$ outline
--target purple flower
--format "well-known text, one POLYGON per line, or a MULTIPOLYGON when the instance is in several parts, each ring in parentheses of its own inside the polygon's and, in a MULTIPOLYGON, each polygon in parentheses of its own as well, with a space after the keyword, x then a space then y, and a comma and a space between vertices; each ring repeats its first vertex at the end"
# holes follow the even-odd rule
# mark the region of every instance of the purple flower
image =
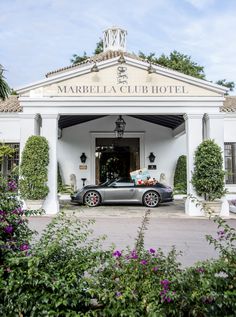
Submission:
POLYGON ((2 210, 0 210, 0 215, 5 216, 6 212, 2 210))
POLYGON ((155 272, 158 271, 158 267, 153 267, 153 269, 151 269, 155 272))
POLYGON ((204 273, 206 271, 202 268, 198 268, 195 270, 199 273, 204 273))
POLYGON ((165 280, 161 280, 160 283, 162 285, 165 287, 169 287, 168 286, 170 283, 171 282, 167 279, 163 279, 165 280))
POLYGON ((115 250, 117 251, 114 251, 112 255, 115 257, 117 257, 117 258, 122 256, 122 254, 119 250, 115 250))
POLYGON ((142 265, 147 265, 148 263, 149 262, 145 260, 141 260, 140 263, 142 265))
POLYGON ((20 247, 21 252, 22 251, 26 251, 29 250, 29 245, 27 244, 22 244, 20 247))
POLYGON ((14 229, 12 225, 8 225, 10 226, 6 226, 4 229, 5 233, 9 234, 13 234, 12 233, 14 229))
POLYGON ((150 247, 149 251, 152 255, 153 254, 157 251, 155 249, 151 248, 150 247))
POLYGON ((133 259, 137 259, 138 257, 138 255, 134 249, 131 253, 131 254, 130 258, 133 259))
POLYGON ((122 293, 117 291, 115 295, 117 296, 115 297, 119 297, 123 294, 122 293))
POLYGON ((13 180, 11 181, 9 181, 8 184, 8 190, 11 191, 15 191, 17 188, 16 182, 13 180))

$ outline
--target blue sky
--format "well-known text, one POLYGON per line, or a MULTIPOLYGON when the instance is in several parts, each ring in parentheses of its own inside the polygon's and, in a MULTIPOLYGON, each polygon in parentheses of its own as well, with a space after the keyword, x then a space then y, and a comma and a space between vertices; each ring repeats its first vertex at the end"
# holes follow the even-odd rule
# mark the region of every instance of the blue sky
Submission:
POLYGON ((5 76, 10 86, 14 88, 42 79, 47 72, 70 64, 70 59, 74 53, 82 54, 85 50, 88 54, 92 53, 104 29, 112 25, 120 26, 128 31, 127 50, 131 52, 142 51, 146 53, 154 52, 158 55, 176 50, 191 56, 194 61, 205 67, 205 71, 208 80, 214 81, 225 78, 231 81, 236 81, 236 0, 230 0, 97 0, 0 0, 0 62, 6 70, 5 76))

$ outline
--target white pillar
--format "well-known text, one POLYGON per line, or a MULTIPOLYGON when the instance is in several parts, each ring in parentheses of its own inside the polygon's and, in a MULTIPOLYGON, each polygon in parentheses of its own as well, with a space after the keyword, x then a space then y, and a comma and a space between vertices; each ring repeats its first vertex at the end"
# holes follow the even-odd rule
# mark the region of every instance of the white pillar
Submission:
MULTIPOLYGON (((205 114, 206 130, 206 138, 209 139, 213 139, 221 148, 222 153, 223 157, 223 169, 224 167, 224 115, 221 113, 217 114, 205 114)), ((227 200, 225 196, 221 199, 223 203, 220 215, 221 216, 229 217, 229 205, 227 200)))
MULTIPOLYGON (((194 168, 194 155, 197 147, 202 141, 202 124, 203 114, 185 114, 184 117, 185 121, 186 137, 187 159, 187 194, 193 195, 194 197, 198 198, 191 182, 192 175, 194 168)), ((185 205, 185 213, 191 216, 203 216, 204 212, 201 210, 200 206, 196 206, 196 202, 193 202, 188 196, 185 205)))
POLYGON ((47 214, 56 214, 59 210, 59 205, 57 191, 57 158, 58 124, 58 115, 51 114, 49 115, 41 115, 42 119, 42 126, 41 135, 45 137, 48 141, 49 145, 49 156, 48 177, 48 181, 49 193, 45 200, 43 207, 47 214))
POLYGON ((20 152, 21 154, 23 150, 26 142, 29 137, 33 135, 39 135, 38 122, 38 114, 20 114, 20 152))

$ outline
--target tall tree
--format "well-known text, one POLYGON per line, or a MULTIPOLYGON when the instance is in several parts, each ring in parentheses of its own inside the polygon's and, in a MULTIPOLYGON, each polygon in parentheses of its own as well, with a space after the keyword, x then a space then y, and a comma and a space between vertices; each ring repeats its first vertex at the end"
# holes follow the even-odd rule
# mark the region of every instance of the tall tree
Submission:
POLYGON ((100 37, 99 42, 96 43, 96 47, 93 53, 94 54, 96 55, 102 53, 103 51, 103 41, 100 37))
POLYGON ((139 52, 139 57, 140 57, 149 61, 150 62, 158 64, 172 69, 197 78, 204 79, 205 79, 204 67, 197 64, 196 62, 192 61, 190 56, 181 53, 175 50, 171 52, 169 56, 164 54, 160 55, 160 57, 156 57, 154 53, 149 53, 149 55, 145 55, 143 52, 139 52))
POLYGON ((70 59, 72 60, 70 60, 73 65, 80 63, 89 58, 90 57, 86 55, 88 54, 84 51, 83 55, 82 56, 75 54, 73 54, 72 58, 70 59))
MULTIPOLYGON (((233 91, 235 87, 235 83, 232 81, 226 81, 226 79, 224 79, 216 81, 216 84, 229 88, 229 91, 233 91)), ((229 94, 227 93, 226 93, 227 95, 229 94)))
MULTIPOLYGON (((185 55, 175 50, 168 55, 162 54, 158 57, 152 52, 147 55, 139 50, 138 56, 143 59, 156 64, 161 65, 180 72, 185 74, 191 76, 201 79, 206 79, 204 71, 204 67, 199 65, 192 60, 191 56, 185 55)), ((85 60, 89 57, 85 51, 83 56, 74 54, 71 60, 72 63, 75 64, 79 63, 85 60)), ((226 81, 227 79, 217 80, 216 84, 228 87, 230 91, 233 91, 235 87, 235 83, 226 81)), ((101 53, 103 50, 103 40, 101 39, 96 43, 96 47, 93 53, 94 55, 101 53)))
POLYGON ((8 96, 10 94, 11 90, 6 81, 5 82, 5 77, 3 75, 4 69, 2 65, 0 63, 0 99, 5 100, 8 96))
MULTIPOLYGON (((73 54, 72 59, 70 60, 73 65, 80 63, 89 58, 89 57, 86 52, 85 50, 82 56, 81 55, 73 54)), ((103 52, 103 40, 101 39, 100 38, 99 42, 96 43, 96 47, 93 53, 94 55, 101 54, 99 53, 103 52)))

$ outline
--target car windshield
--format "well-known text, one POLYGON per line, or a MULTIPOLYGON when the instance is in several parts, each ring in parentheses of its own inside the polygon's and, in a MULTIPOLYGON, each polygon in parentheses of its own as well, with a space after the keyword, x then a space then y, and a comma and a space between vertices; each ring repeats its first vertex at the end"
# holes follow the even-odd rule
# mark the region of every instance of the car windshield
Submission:
POLYGON ((111 179, 109 180, 108 180, 105 182, 100 185, 102 186, 108 186, 112 183, 116 181, 116 179, 111 179))

